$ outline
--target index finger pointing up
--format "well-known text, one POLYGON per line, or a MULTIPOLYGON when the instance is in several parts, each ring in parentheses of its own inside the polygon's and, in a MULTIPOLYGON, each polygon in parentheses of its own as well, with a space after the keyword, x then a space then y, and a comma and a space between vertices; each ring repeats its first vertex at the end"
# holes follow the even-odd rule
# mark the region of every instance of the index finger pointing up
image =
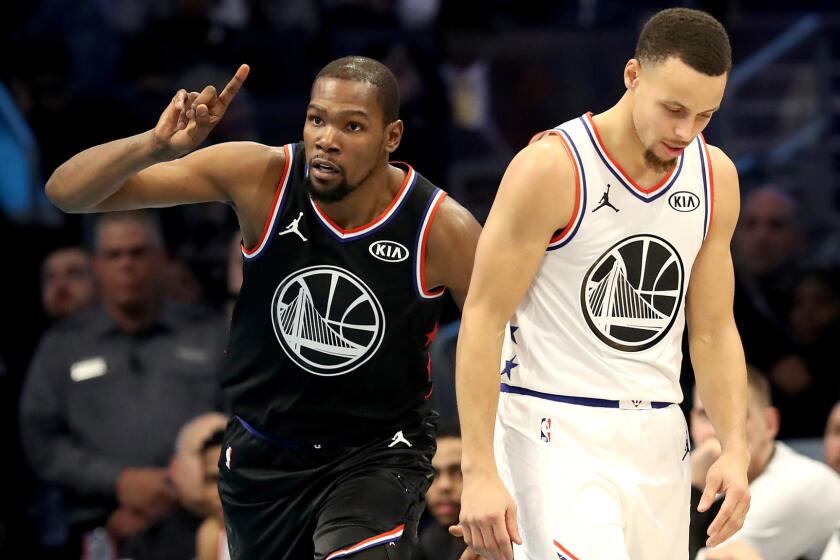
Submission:
POLYGON ((246 64, 242 64, 238 69, 233 77, 218 97, 218 100, 227 106, 238 92, 248 75, 250 70, 249 66, 246 64))

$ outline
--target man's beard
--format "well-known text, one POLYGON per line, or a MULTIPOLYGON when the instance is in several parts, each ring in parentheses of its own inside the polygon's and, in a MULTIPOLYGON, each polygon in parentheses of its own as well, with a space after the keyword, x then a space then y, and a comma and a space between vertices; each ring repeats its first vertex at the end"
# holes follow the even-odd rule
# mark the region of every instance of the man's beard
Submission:
POLYGON ((660 158, 650 149, 646 149, 644 155, 645 161, 648 167, 658 172, 669 172, 675 167, 678 157, 670 160, 664 160, 660 158))
POLYGON ((318 191, 312 183, 308 171, 304 183, 307 193, 315 200, 326 204, 339 202, 354 191, 370 177, 376 168, 375 164, 364 177, 364 178, 354 185, 350 185, 344 175, 343 170, 341 173, 342 177, 340 183, 332 189, 325 191, 318 191))
POLYGON ((304 184, 307 192, 315 201, 329 204, 338 202, 342 200, 355 189, 358 185, 351 187, 343 177, 341 181, 336 187, 326 191, 321 191, 315 188, 307 174, 304 184))
POLYGON ((644 155, 645 161, 648 167, 658 172, 669 172, 675 167, 678 157, 670 160, 664 160, 660 158, 650 149, 646 149, 644 155))

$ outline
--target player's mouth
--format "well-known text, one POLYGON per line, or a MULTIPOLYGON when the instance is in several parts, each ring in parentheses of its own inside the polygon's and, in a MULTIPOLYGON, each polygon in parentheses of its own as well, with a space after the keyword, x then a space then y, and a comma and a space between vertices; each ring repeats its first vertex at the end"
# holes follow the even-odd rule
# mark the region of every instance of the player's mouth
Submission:
POLYGON ((686 145, 678 145, 680 144, 673 145, 665 142, 661 142, 662 146, 669 157, 674 158, 679 157, 684 151, 686 145))
POLYGON ((340 175, 342 171, 340 167, 334 163, 324 158, 315 157, 311 161, 309 167, 311 174, 320 180, 330 180, 340 175))

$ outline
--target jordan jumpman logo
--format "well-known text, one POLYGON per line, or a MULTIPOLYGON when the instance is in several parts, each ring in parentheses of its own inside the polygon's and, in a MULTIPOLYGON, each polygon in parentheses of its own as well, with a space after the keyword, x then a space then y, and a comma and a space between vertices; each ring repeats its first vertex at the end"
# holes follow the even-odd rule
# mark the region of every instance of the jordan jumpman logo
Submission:
POLYGON ((594 212, 600 209, 605 206, 612 208, 615 212, 619 212, 619 209, 612 205, 609 200, 609 196, 610 184, 607 184, 607 189, 599 201, 600 204, 591 211, 594 212))
POLYGON ((398 431, 392 438, 392 442, 388 446, 389 448, 394 446, 399 443, 403 443, 409 447, 412 447, 412 445, 405 437, 402 431, 398 431))
POLYGON ((304 212, 300 212, 297 218, 292 221, 284 230, 279 233, 279 237, 291 233, 295 233, 305 242, 309 240, 302 234, 298 228, 298 224, 302 217, 303 213, 304 212))

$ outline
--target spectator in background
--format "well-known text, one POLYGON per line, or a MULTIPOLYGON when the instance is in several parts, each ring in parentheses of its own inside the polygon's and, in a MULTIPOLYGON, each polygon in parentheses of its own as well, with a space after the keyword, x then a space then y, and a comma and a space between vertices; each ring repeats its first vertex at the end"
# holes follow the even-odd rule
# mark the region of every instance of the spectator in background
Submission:
POLYGON ((189 419, 217 405, 217 378, 225 330, 222 323, 203 309, 172 303, 162 297, 165 257, 160 229, 152 213, 126 212, 103 215, 96 225, 94 270, 101 292, 101 303, 54 326, 43 337, 29 369, 22 394, 20 420, 24 450, 34 471, 43 481, 59 485, 65 490, 66 522, 70 532, 67 553, 77 555, 83 536, 93 528, 105 526, 116 541, 124 540, 170 511, 176 499, 166 469, 178 430, 189 419))
POLYGON ((457 422, 440 423, 437 435, 437 449, 432 461, 435 474, 435 478, 426 495, 427 509, 435 522, 421 533, 419 545, 411 560, 457 560, 466 548, 464 541, 449 534, 448 527, 458 524, 460 512, 462 485, 461 458, 461 434, 457 422))
POLYGON ((744 198, 740 221, 733 240, 736 280, 734 306, 734 313, 744 347, 747 362, 768 373, 776 403, 786 420, 780 437, 806 437, 796 422, 797 394, 810 376, 806 363, 796 352, 796 345, 786 325, 791 306, 793 289, 797 278, 799 265, 797 258, 802 247, 802 235, 798 221, 798 205, 791 196, 775 185, 768 185, 751 190, 744 198))
POLYGON ((782 413, 791 426, 783 432, 783 437, 820 437, 823 433, 825 419, 840 396, 840 381, 838 377, 835 357, 837 343, 840 339, 840 268, 817 268, 806 270, 801 276, 794 288, 790 316, 790 327, 798 347, 797 351, 806 367, 799 370, 790 371, 782 378, 778 376, 774 379, 779 389, 778 404, 782 413))
POLYGON ((165 295, 172 300, 192 304, 198 305, 202 304, 203 298, 203 287, 195 272, 187 261, 180 259, 174 259, 167 263, 165 275, 165 295))
POLYGON ((177 506, 171 514, 151 525, 129 540, 120 550, 120 558, 130 560, 191 560, 196 557, 196 536, 199 528, 207 516, 221 516, 221 504, 217 487, 218 479, 218 462, 221 446, 221 439, 228 418, 219 413, 205 413, 191 420, 180 431, 176 442, 175 453, 170 461, 169 472, 177 497, 177 506))
POLYGON ((760 306, 760 311, 783 323, 789 309, 791 290, 796 279, 797 255, 802 246, 802 235, 798 221, 798 207, 796 201, 778 187, 771 185, 752 190, 744 199, 740 223, 735 239, 735 258, 740 274, 755 284, 749 287, 757 292, 752 294, 761 300, 755 303, 760 306))
POLYGON ((200 527, 195 538, 196 548, 196 560, 230 560, 227 536, 224 523, 222 506, 217 487, 219 478, 219 460, 224 433, 222 429, 205 441, 200 451, 202 471, 202 478, 209 497, 211 486, 214 492, 212 496, 212 510, 200 527))
POLYGON ((709 525, 720 506, 720 501, 705 513, 698 513, 696 509, 709 467, 719 457, 721 448, 702 403, 696 393, 691 414, 691 436, 696 448, 691 454, 692 506, 690 554, 705 560, 796 560, 803 557, 809 560, 819 560, 832 532, 840 520, 840 478, 825 465, 796 453, 783 443, 776 441, 780 420, 779 412, 771 404, 769 383, 757 369, 748 366, 747 440, 751 458, 748 475, 752 500, 742 528, 727 541, 712 549, 701 549, 709 525))
POLYGON ((96 296, 96 287, 92 270, 91 258, 88 252, 80 247, 66 247, 54 250, 45 257, 42 267, 42 305, 47 316, 53 320, 69 316, 86 308, 92 304, 96 296))
POLYGON ((840 525, 837 526, 821 559, 822 560, 840 560, 840 525))
POLYGON ((840 399, 835 404, 828 418, 823 441, 824 445, 825 462, 840 475, 840 399))

